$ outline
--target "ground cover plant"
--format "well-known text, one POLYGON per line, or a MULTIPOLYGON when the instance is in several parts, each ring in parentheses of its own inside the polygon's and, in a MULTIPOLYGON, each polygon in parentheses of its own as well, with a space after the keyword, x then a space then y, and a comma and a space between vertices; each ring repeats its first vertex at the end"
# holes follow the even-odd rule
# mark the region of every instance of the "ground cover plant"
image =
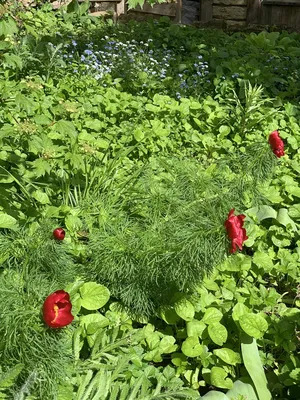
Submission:
POLYGON ((300 199, 299 182, 299 34, 285 32, 233 33, 173 25, 167 20, 115 25, 87 16, 87 4, 73 4, 54 13, 49 4, 29 10, 13 3, 0 4, 0 182, 0 261, 0 399, 131 399, 297 399, 300 382, 299 338, 300 334, 299 241, 300 199))

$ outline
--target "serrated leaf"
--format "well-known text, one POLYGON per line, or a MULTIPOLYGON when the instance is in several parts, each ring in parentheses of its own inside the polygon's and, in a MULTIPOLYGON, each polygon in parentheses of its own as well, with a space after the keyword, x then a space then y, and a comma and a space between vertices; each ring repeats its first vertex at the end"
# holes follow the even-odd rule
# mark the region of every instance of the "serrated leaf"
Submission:
POLYGON ((73 123, 69 121, 64 120, 60 120, 54 124, 52 130, 64 136, 61 137, 63 138, 66 136, 72 137, 76 137, 77 134, 76 129, 73 123))
POLYGON ((266 272, 270 271, 273 267, 273 263, 272 259, 267 253, 263 252, 256 251, 254 254, 253 259, 253 261, 258 267, 263 268, 266 272))
POLYGON ((24 367, 24 364, 16 364, 15 366, 10 369, 6 372, 1 374, 0 377, 0 390, 2 390, 10 387, 14 385, 15 384, 15 380, 19 374, 20 374, 24 367))

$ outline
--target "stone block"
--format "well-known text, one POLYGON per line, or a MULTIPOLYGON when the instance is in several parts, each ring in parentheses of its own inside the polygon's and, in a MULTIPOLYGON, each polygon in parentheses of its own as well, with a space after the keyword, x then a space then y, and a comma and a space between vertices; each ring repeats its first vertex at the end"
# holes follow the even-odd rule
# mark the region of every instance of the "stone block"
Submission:
POLYGON ((246 7, 240 6, 213 6, 213 18, 219 19, 230 20, 246 20, 246 7))

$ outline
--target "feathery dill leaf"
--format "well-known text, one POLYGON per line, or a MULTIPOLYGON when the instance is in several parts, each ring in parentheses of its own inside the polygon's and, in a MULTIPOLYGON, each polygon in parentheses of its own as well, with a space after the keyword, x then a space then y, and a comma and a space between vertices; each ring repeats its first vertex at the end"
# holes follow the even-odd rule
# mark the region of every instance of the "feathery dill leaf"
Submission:
POLYGON ((133 184, 128 186, 119 201, 111 200, 109 193, 106 195, 101 212, 107 217, 99 222, 99 227, 93 234, 89 244, 92 256, 87 273, 88 278, 99 280, 109 287, 113 295, 117 297, 132 314, 138 316, 149 316, 155 314, 159 307, 169 303, 174 293, 180 291, 187 292, 193 290, 212 269, 226 257, 228 241, 224 223, 230 210, 234 208, 239 212, 250 206, 258 195, 258 184, 269 178, 274 166, 274 158, 268 146, 260 145, 247 148, 246 153, 234 154, 227 162, 219 161, 205 169, 198 163, 192 160, 162 159, 149 166, 133 184))
POLYGON ((49 393, 53 394, 54 400, 57 387, 57 383, 65 377, 72 358, 72 352, 71 333, 68 336, 66 328, 62 331, 47 329, 43 323, 41 311, 44 300, 50 293, 58 289, 56 282, 52 282, 45 278, 41 274, 34 271, 25 276, 21 265, 20 268, 5 270, 0 276, 0 350, 0 359, 6 360, 6 367, 13 367, 20 362, 24 367, 19 376, 22 383, 30 378, 30 386, 34 387, 35 393, 39 393, 41 398, 49 398, 49 393), (33 381, 33 376, 37 378, 33 381))

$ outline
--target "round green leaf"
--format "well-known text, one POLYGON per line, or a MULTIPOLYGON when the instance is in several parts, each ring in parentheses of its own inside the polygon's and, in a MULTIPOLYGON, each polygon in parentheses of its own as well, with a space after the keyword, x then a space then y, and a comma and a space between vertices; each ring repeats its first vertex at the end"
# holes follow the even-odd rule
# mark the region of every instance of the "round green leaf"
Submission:
POLYGON ((246 315, 244 314, 250 313, 250 311, 248 307, 242 303, 238 303, 233 307, 232 312, 232 317, 235 322, 237 322, 241 316, 246 315))
POLYGON ((201 321, 207 324, 213 324, 220 321, 222 318, 223 317, 222 312, 217 309, 213 307, 211 307, 206 310, 204 315, 201 321))
POLYGON ((199 340, 197 336, 190 336, 192 337, 188 337, 182 344, 182 348, 181 349, 183 354, 187 356, 188 357, 195 357, 199 356, 203 353, 204 349, 202 345, 199 342, 199 340))
POLYGON ((161 339, 161 340, 159 344, 159 349, 161 353, 165 354, 170 353, 174 353, 172 352, 176 351, 178 346, 175 344, 176 340, 173 336, 167 335, 161 339))
POLYGON ((188 301, 185 297, 181 297, 174 305, 174 308, 178 316, 185 320, 186 321, 191 321, 194 317, 195 312, 194 307, 190 301, 188 301))
POLYGON ((219 129, 219 131, 221 135, 222 138, 227 136, 230 133, 231 129, 229 126, 225 125, 221 125, 219 129))
POLYGON ((213 323, 215 324, 210 324, 208 327, 208 333, 212 341, 216 344, 220 346, 222 346, 227 340, 228 335, 227 330, 224 325, 223 325, 219 323, 213 323))
POLYGON ((241 358, 240 354, 236 352, 231 349, 227 348, 223 348, 219 349, 216 349, 213 351, 215 355, 221 359, 221 360, 230 365, 235 365, 241 363, 241 358))
POLYGON ((244 332, 248 334, 248 335, 257 339, 262 337, 267 330, 268 329, 268 325, 266 321, 261 315, 257 314, 248 313, 243 315, 239 318, 239 322, 241 327, 244 332))
POLYGON ((211 383, 212 385, 217 387, 219 388, 230 389, 233 387, 233 383, 231 379, 229 378, 225 378, 227 377, 227 373, 223 368, 217 367, 212 367, 211 372, 211 377, 210 375, 211 383))
POLYGON ((201 337, 202 334, 206 327, 206 324, 201 321, 195 319, 186 323, 187 336, 189 337, 192 336, 196 336, 201 337))
POLYGON ((93 282, 88 282, 83 285, 80 289, 81 303, 82 307, 86 308, 88 310, 96 310, 104 306, 108 301, 110 297, 110 293, 108 289, 104 286, 93 282))

